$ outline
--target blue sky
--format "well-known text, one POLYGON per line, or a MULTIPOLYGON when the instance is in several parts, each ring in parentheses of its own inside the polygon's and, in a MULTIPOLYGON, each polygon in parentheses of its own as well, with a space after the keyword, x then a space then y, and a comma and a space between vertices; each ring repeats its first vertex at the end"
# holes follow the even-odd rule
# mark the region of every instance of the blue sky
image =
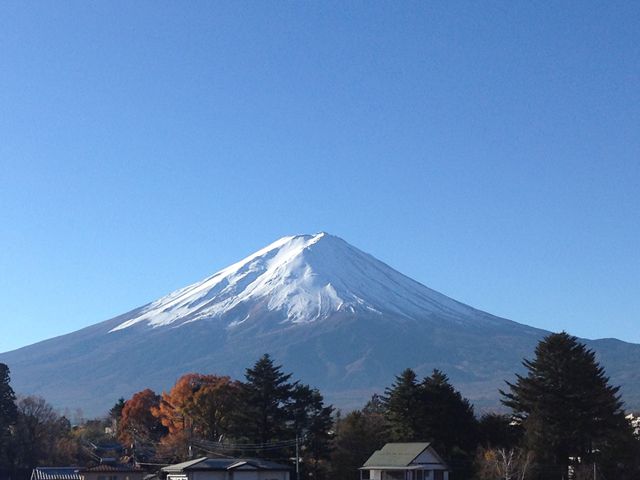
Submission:
POLYGON ((328 230, 438 291, 495 314, 550 330, 565 329, 582 337, 615 337, 640 343, 640 3, 634 2, 312 2, 1 2, 0 18, 0 352, 103 321, 212 273, 284 235, 328 230))

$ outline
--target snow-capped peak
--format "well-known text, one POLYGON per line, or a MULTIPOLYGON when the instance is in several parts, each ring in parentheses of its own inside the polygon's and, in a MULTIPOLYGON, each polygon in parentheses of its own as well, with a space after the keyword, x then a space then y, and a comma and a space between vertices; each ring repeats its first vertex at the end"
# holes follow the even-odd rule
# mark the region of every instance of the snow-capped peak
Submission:
POLYGON ((363 312, 380 315, 387 314, 416 319, 423 318, 435 312, 453 319, 461 319, 471 311, 478 312, 414 281, 337 237, 322 232, 314 235, 301 235, 284 237, 238 262, 197 283, 176 291, 146 306, 140 314, 113 328, 111 332, 124 329, 140 323, 155 327, 180 325, 189 322, 213 318, 228 318, 228 327, 233 328, 260 312, 280 312, 284 323, 306 323, 326 318, 338 312, 352 313, 363 312))

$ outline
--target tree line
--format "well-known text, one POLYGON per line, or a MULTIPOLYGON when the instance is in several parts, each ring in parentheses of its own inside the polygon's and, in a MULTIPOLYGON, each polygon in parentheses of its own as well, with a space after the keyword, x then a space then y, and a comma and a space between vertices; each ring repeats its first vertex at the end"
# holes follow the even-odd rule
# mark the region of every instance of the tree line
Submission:
POLYGON ((594 473, 601 478, 631 479, 640 477, 640 444, 624 414, 619 388, 611 385, 593 352, 567 333, 547 335, 536 347, 534 358, 523 362, 526 372, 500 392, 505 413, 476 414, 473 405, 456 390, 445 373, 438 370, 421 379, 410 368, 400 373, 382 395, 375 394, 362 408, 344 415, 326 403, 319 391, 294 379, 267 354, 246 370, 243 381, 224 376, 195 373, 183 375, 168 392, 157 393, 147 388, 127 399, 121 398, 110 411, 108 417, 74 426, 39 397, 16 398, 10 386, 8 368, 0 363, 0 467, 13 472, 25 471, 37 465, 61 465, 84 464, 99 457, 96 444, 111 450, 124 461, 135 461, 142 464, 173 463, 203 455, 262 457, 289 464, 297 457, 300 477, 313 479, 358 480, 358 469, 374 451, 388 442, 430 441, 452 469, 451 480, 540 479, 593 478, 594 473))

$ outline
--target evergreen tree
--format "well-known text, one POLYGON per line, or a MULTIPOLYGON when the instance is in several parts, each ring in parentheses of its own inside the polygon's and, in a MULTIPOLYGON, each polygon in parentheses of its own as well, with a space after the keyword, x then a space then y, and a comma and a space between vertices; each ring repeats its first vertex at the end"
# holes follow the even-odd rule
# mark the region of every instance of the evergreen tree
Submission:
POLYGON ((431 376, 425 378, 420 386, 421 390, 420 415, 421 423, 420 435, 422 439, 429 440, 437 451, 445 458, 453 470, 452 479, 471 477, 475 449, 477 444, 477 421, 474 414, 473 406, 450 383, 447 375, 438 370, 434 370, 431 376))
POLYGON ((15 422, 17 415, 17 409, 15 401, 15 395, 13 390, 10 385, 10 371, 6 364, 0 363, 0 467, 7 466, 9 462, 10 432, 10 428, 15 422))
POLYGON ((398 442, 423 441, 431 441, 435 448, 448 462, 454 470, 453 478, 464 478, 470 474, 474 452, 477 442, 477 424, 472 405, 451 385, 447 376, 438 370, 434 370, 432 375, 417 383, 415 374, 412 369, 407 369, 397 376, 394 384, 386 389, 383 403, 391 439, 398 442))
MULTIPOLYGON (((290 438, 291 432, 287 430, 287 425, 292 419, 289 407, 292 401, 292 393, 297 383, 288 383, 292 374, 286 374, 281 371, 282 366, 276 366, 269 355, 265 354, 255 364, 252 368, 248 368, 245 375, 246 381, 241 388, 241 398, 242 406, 238 423, 239 435, 244 438, 250 443, 265 444, 271 442, 290 438)), ((266 450, 263 454, 270 454, 266 450)))
POLYGON ((420 437, 421 416, 420 399, 421 395, 420 388, 417 382, 415 372, 408 368, 396 377, 395 383, 390 387, 385 390, 385 395, 383 402, 385 409, 385 415, 389 424, 391 440, 401 442, 409 442, 422 440, 420 437))
POLYGON ((125 404, 125 399, 122 397, 118 399, 118 400, 110 410, 109 409, 108 417, 112 422, 117 430, 118 423, 121 419, 122 414, 125 404))
POLYGON ((610 386, 604 370, 595 360, 595 354, 574 337, 564 332, 546 337, 536 346, 534 360, 524 360, 523 364, 528 371, 526 376, 517 375, 515 384, 507 382, 510 389, 509 394, 501 391, 503 404, 511 408, 515 417, 520 421, 524 429, 525 446, 535 452, 537 461, 541 466, 540 476, 550 479, 566 477, 570 458, 580 458, 580 462, 592 462, 597 451, 604 452, 610 450, 617 437, 626 430, 621 400, 618 393, 619 387, 610 386))
POLYGON ((385 402, 383 397, 376 393, 372 395, 371 399, 367 402, 362 410, 363 413, 372 415, 376 414, 377 415, 384 416, 385 410, 385 402))
POLYGON ((478 423, 479 441, 484 448, 493 448, 512 449, 519 445, 523 431, 519 425, 514 425, 510 415, 494 413, 486 413, 480 419, 478 423))
POLYGON ((477 421, 475 417, 473 407, 468 400, 461 395, 451 384, 446 374, 438 370, 434 370, 431 376, 424 379, 421 385, 420 417, 422 422, 420 432, 422 438, 433 442, 437 451, 446 456, 458 449, 471 454, 477 443, 477 421))

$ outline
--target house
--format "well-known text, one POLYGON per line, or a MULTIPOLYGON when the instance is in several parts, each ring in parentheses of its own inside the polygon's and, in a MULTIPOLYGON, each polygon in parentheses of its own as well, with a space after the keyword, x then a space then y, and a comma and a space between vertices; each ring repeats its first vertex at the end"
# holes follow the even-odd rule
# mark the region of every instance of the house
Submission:
POLYGON ((448 480, 450 468, 428 442, 417 442, 413 443, 387 443, 382 449, 375 452, 371 456, 360 469, 360 480, 448 480))
POLYGON ((114 462, 105 462, 97 465, 79 469, 80 480, 142 480, 146 473, 145 471, 137 467, 130 465, 122 464, 114 462))
POLYGON ((289 466, 254 458, 234 458, 226 457, 214 458, 203 457, 196 459, 162 468, 162 472, 166 474, 167 480, 289 480, 291 470, 289 466))
POLYGON ((31 480, 81 480, 78 467, 37 467, 33 469, 31 476, 31 480))

